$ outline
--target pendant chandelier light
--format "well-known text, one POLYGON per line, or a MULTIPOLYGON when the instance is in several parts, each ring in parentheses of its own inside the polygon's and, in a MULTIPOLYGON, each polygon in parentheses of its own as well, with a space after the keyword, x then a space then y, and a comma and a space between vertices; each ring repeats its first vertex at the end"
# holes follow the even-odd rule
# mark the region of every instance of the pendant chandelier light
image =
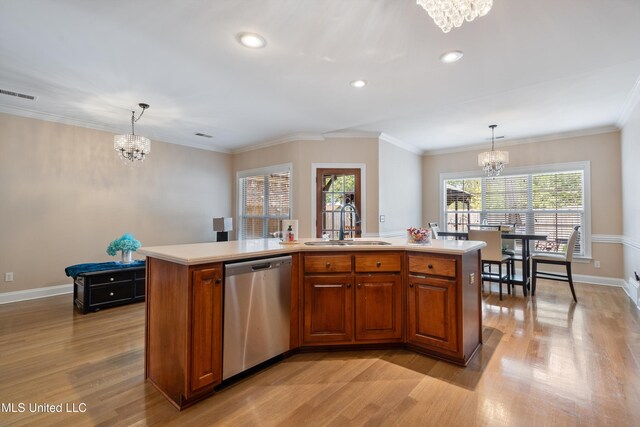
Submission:
POLYGON ((129 163, 132 164, 137 161, 143 161, 145 157, 150 151, 150 140, 144 136, 136 135, 134 129, 134 123, 138 121, 142 116, 145 110, 149 108, 149 104, 141 103, 138 106, 143 109, 137 119, 135 117, 135 111, 132 111, 131 122, 132 130, 131 134, 116 135, 114 138, 114 148, 118 153, 120 158, 129 163))
POLYGON ((494 131, 497 125, 490 125, 489 127, 492 131, 492 140, 491 151, 483 152, 478 155, 478 165, 483 167, 483 171, 490 177, 499 176, 503 170, 505 165, 509 163, 509 153, 506 151, 494 151, 495 137, 494 131))
POLYGON ((454 27, 460 27, 465 20, 471 22, 477 17, 486 15, 491 10, 493 0, 417 0, 417 4, 421 6, 427 11, 429 15, 442 30, 443 32, 447 33, 454 27))

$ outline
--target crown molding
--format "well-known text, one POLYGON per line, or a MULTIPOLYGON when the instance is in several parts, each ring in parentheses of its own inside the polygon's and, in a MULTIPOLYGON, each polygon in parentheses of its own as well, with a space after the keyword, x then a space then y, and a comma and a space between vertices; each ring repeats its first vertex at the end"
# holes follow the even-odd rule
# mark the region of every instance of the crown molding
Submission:
MULTIPOLYGON (((596 135, 614 132, 617 132, 621 129, 615 125, 609 125, 598 127, 578 130, 537 136, 532 137, 500 141, 500 147, 506 147, 549 141, 579 137, 596 135)), ((427 156, 456 153, 460 152, 475 151, 486 149, 488 144, 482 143, 452 148, 435 150, 427 150, 423 151, 423 155, 427 156)))
POLYGON ((638 77, 632 89, 628 95, 622 107, 618 116, 617 125, 621 129, 625 126, 631 114, 635 108, 640 102, 640 77, 638 77))
POLYGON ((407 151, 420 155, 422 155, 422 150, 412 145, 406 143, 385 133, 361 131, 335 131, 337 132, 317 133, 298 133, 267 141, 263 143, 253 145, 230 151, 233 154, 237 154, 275 146, 296 141, 325 141, 331 139, 337 139, 341 138, 348 139, 361 139, 366 138, 380 140, 397 146, 407 151))
POLYGON ((382 134, 378 132, 356 131, 337 131, 324 133, 321 135, 326 139, 330 139, 343 138, 347 139, 368 138, 372 138, 379 139, 382 134))
POLYGON ((379 139, 383 141, 399 147, 400 148, 418 155, 423 155, 423 150, 389 135, 384 133, 379 133, 379 139))
MULTIPOLYGON (((60 115, 38 111, 32 109, 16 106, 10 106, 0 103, 0 113, 21 117, 28 118, 61 124, 102 131, 114 134, 120 133, 120 129, 115 129, 111 126, 104 123, 76 119, 60 115)), ((189 141, 187 142, 171 142, 157 137, 149 136, 152 142, 159 142, 209 151, 229 154, 230 150, 212 147, 208 145, 200 144, 189 141)))
POLYGON ((114 133, 118 133, 113 128, 106 124, 101 122, 95 122, 75 119, 68 117, 50 113, 43 112, 28 108, 4 104, 0 103, 0 113, 3 113, 16 116, 69 125, 103 131, 114 133))
POLYGON ((325 139, 321 134, 307 133, 296 133, 279 138, 275 139, 269 140, 263 143, 259 143, 236 149, 229 151, 233 154, 238 154, 257 150, 279 145, 297 141, 324 141, 325 139))

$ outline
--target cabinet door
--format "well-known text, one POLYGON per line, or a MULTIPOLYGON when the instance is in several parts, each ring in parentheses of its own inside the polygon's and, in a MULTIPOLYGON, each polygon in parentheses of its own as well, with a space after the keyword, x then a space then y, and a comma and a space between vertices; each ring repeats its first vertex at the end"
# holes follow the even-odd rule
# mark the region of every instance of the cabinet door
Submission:
POLYGON ((192 296, 191 357, 190 382, 191 392, 207 386, 213 386, 221 381, 222 327, 222 268, 207 268, 193 271, 192 296))
POLYGON ((402 336, 402 324, 401 279, 399 275, 357 275, 356 279, 355 302, 355 334, 356 340, 400 340, 402 336))
POLYGON ((340 343, 351 342, 353 338, 353 277, 338 275, 334 276, 306 276, 304 280, 304 316, 303 337, 304 343, 340 343))
POLYGON ((441 349, 445 349, 454 352, 458 351, 456 300, 456 282, 452 280, 447 280, 417 277, 409 275, 408 280, 409 304, 408 333, 408 342, 418 345, 435 347, 441 349))

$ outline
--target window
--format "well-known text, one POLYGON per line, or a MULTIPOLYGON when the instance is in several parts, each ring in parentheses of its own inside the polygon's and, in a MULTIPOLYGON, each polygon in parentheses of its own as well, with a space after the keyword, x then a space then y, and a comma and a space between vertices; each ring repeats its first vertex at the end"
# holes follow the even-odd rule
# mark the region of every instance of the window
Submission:
POLYGON ((238 179, 239 202, 238 239, 242 240, 247 239, 277 237, 282 219, 291 219, 291 164, 261 169, 239 172, 238 179))
POLYGON ((509 174, 493 178, 478 176, 474 173, 448 174, 441 174, 443 216, 447 231, 466 231, 468 224, 514 224, 517 232, 547 234, 547 241, 535 241, 535 251, 562 252, 575 225, 580 225, 580 237, 576 245, 575 256, 590 257, 590 233, 588 199, 589 162, 583 162, 559 165, 546 165, 534 168, 512 168, 509 174))
POLYGON ((325 234, 329 235, 331 239, 338 239, 341 221, 345 237, 350 238, 361 237, 361 222, 353 210, 341 212, 346 203, 352 203, 355 208, 355 212, 361 212, 361 170, 356 168, 317 168, 316 173, 316 216, 318 220, 316 226, 316 237, 321 237, 325 234))

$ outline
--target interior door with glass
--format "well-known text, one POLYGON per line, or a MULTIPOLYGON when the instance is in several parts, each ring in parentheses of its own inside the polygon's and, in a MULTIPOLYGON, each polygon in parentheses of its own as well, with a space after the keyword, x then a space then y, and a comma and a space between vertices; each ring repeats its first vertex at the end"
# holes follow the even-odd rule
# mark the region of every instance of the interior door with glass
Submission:
POLYGON ((316 182, 316 195, 317 199, 316 208, 316 237, 322 237, 325 233, 331 239, 338 239, 342 221, 345 238, 355 238, 361 236, 361 224, 360 220, 361 206, 361 186, 360 169, 331 168, 333 169, 317 169, 316 182))

